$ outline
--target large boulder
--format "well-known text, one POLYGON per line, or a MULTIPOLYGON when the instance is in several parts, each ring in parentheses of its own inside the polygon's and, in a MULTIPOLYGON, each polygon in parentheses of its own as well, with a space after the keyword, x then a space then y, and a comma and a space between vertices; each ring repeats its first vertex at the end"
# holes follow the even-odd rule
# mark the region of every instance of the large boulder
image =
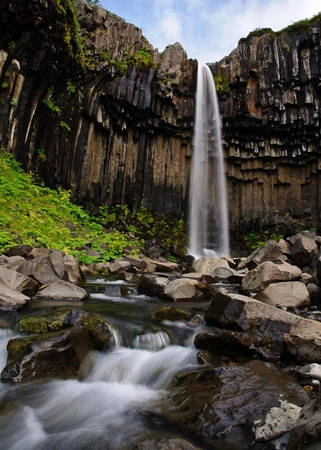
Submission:
POLYGON ((164 290, 167 285, 169 281, 167 277, 152 275, 151 276, 145 275, 140 280, 138 284, 138 293, 143 294, 150 296, 161 297, 164 295, 164 290))
POLYGON ((308 396, 302 387, 290 376, 285 374, 270 364, 258 360, 254 360, 242 365, 220 366, 216 368, 211 367, 188 373, 179 374, 176 378, 171 397, 174 404, 172 416, 174 420, 185 427, 191 432, 207 443, 206 448, 219 448, 239 450, 252 448, 275 448, 255 446, 259 441, 269 441, 279 436, 283 436, 288 440, 288 433, 294 426, 302 407, 309 401, 308 396), (276 421, 268 420, 273 408, 279 408, 276 421), (268 423, 271 427, 266 426, 267 432, 263 427, 268 423))
POLYGON ((0 309, 17 309, 23 306, 29 301, 30 301, 30 297, 29 297, 14 289, 8 286, 2 282, 0 282, 0 309))
POLYGON ((253 251, 248 257, 245 262, 245 264, 250 270, 257 266, 266 261, 277 260, 275 259, 283 260, 287 257, 284 255, 280 246, 276 241, 272 240, 265 241, 264 247, 260 247, 253 251))
POLYGON ((268 261, 264 262, 252 270, 244 276, 241 287, 243 291, 248 292, 257 292, 262 290, 271 283, 282 281, 290 281, 299 279, 302 273, 301 269, 288 263, 284 261, 278 260, 272 261, 268 261))
POLYGON ((23 293, 29 296, 31 296, 36 292, 39 285, 35 280, 20 273, 14 270, 10 270, 4 267, 5 266, 0 266, 0 283, 4 284, 13 289, 23 293))
POLYGON ((194 271, 202 274, 203 275, 211 275, 211 274, 215 269, 223 267, 228 268, 229 268, 229 265, 227 260, 223 258, 222 258, 203 257, 198 259, 193 263, 192 267, 194 271))
POLYGON ((88 298, 88 292, 84 289, 71 283, 62 280, 58 280, 53 282, 50 284, 42 286, 37 293, 37 297, 41 299, 62 300, 60 301, 69 300, 80 300, 78 301, 84 300, 88 298))
POLYGON ((269 351, 273 353, 274 357, 285 357, 301 362, 321 362, 321 323, 317 321, 303 318, 291 313, 243 295, 217 293, 216 297, 211 303, 205 314, 205 320, 210 325, 215 325, 242 333, 245 333, 250 347, 254 350, 263 346, 267 346, 269 351))
POLYGON ((305 284, 299 281, 287 281, 285 282, 271 283, 262 291, 257 294, 255 298, 263 302, 277 307, 286 308, 297 308, 309 305, 310 301, 309 292, 305 284))
POLYGON ((307 266, 311 263, 312 259, 317 257, 318 252, 318 248, 316 243, 314 239, 303 235, 300 235, 295 241, 291 249, 291 253, 294 263, 301 268, 307 266))
POLYGON ((202 292, 199 288, 199 283, 197 280, 185 278, 179 278, 168 282, 164 290, 164 295, 168 298, 175 301, 190 301, 198 298, 203 296, 202 292))
POLYGON ((112 336, 108 323, 100 317, 81 311, 70 311, 57 316, 55 321, 51 320, 45 321, 43 317, 34 318, 34 322, 26 319, 20 324, 21 330, 37 332, 37 335, 10 339, 7 346, 8 356, 7 363, 1 374, 2 381, 9 381, 22 382, 49 377, 67 378, 79 376, 83 361, 90 350, 101 350, 110 345, 112 336), (55 322, 54 329, 62 329, 56 333, 42 333, 52 327, 55 322))

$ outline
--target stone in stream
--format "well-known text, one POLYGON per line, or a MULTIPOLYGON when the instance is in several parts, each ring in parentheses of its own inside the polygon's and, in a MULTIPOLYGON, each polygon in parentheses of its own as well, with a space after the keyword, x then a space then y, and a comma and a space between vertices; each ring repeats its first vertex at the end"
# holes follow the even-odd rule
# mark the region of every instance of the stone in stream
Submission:
POLYGON ((222 267, 229 268, 229 265, 227 260, 223 258, 222 258, 203 257, 198 259, 193 263, 192 267, 194 271, 202 274, 203 275, 211 275, 212 272, 217 268, 222 267))
POLYGON ((59 280, 47 285, 42 286, 42 288, 37 292, 37 296, 39 299, 43 299, 58 300, 63 301, 76 300, 80 301, 88 298, 88 292, 84 289, 71 283, 61 280, 59 280))
POLYGON ((0 265, 0 282, 3 284, 28 296, 32 296, 38 290, 39 284, 35 280, 20 273, 14 270, 8 269, 0 265))
POLYGON ((7 347, 8 355, 7 363, 1 374, 1 381, 9 381, 22 382, 50 377, 62 378, 79 377, 86 355, 92 350, 101 350, 110 345, 112 337, 108 322, 99 316, 82 311, 68 311, 57 316, 46 321, 43 317, 26 318, 18 324, 21 330, 39 334, 26 337, 9 339, 7 347), (47 333, 46 330, 61 329, 55 333, 47 333))
POLYGON ((218 292, 205 314, 206 324, 215 326, 240 333, 246 340, 253 352, 256 349, 260 352, 265 345, 274 358, 286 357, 297 361, 307 363, 312 362, 321 363, 321 323, 317 321, 303 318, 270 305, 261 302, 250 297, 238 294, 225 294, 218 292))
MULTIPOLYGON (((207 443, 206 448, 215 448, 248 449, 258 441, 268 441, 278 436, 288 433, 294 426, 302 407, 308 403, 310 399, 308 395, 292 376, 285 374, 271 364, 257 360, 240 365, 227 365, 216 367, 208 367, 188 373, 178 374, 175 379, 170 396, 173 403, 173 410, 170 416, 175 422, 181 424, 207 443), (272 408, 281 408, 276 411, 272 408)), ((253 448, 266 448, 257 446, 253 448)))
POLYGON ((1 282, 0 283, 0 308, 3 309, 17 309, 23 306, 29 301, 30 301, 30 297, 29 297, 14 289, 1 282))
POLYGON ((271 283, 262 291, 257 294, 255 298, 267 304, 282 308, 297 308, 310 305, 310 299, 308 290, 304 283, 297 281, 287 281, 285 282, 271 283))

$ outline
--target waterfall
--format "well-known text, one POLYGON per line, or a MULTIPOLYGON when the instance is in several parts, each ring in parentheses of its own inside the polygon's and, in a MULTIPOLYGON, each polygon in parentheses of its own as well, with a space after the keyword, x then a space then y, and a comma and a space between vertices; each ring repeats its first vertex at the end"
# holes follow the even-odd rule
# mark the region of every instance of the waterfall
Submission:
POLYGON ((229 230, 226 183, 224 161, 221 134, 221 126, 217 96, 214 81, 210 68, 206 65, 199 65, 198 70, 196 100, 196 107, 193 146, 193 152, 190 183, 189 233, 189 252, 196 258, 203 256, 218 256, 229 255, 229 230))

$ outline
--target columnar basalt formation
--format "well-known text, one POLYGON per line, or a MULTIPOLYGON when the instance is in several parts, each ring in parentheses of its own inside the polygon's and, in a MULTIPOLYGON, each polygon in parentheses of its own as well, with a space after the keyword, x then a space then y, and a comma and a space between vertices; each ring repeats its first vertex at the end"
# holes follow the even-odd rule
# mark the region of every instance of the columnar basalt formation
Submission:
POLYGON ((0 38, 0 64, 2 93, 0 139, 0 146, 9 148, 23 164, 25 168, 34 172, 50 186, 60 185, 71 190, 73 199, 92 209, 105 204, 125 203, 133 209, 142 205, 152 210, 178 214, 185 209, 189 170, 197 61, 189 60, 180 44, 169 45, 161 55, 142 36, 141 30, 102 8, 92 8, 79 1, 77 8, 77 18, 70 0, 32 0, 27 8, 22 0, 11 2, 7 0, 0 7, 4 12, 3 19, 7 24, 0 38))
POLYGON ((229 196, 231 204, 231 224, 233 229, 242 225, 285 225, 289 227, 320 225, 321 214, 320 203, 321 184, 320 111, 321 77, 321 58, 320 17, 305 30, 295 25, 277 34, 269 30, 258 30, 239 42, 238 47, 227 57, 215 65, 214 70, 221 92, 220 96, 224 122, 224 131, 229 183, 229 196))
MULTIPOLYGON (((91 8, 80 0, 75 0, 76 10, 71 0, 3 0, 0 6, 0 146, 9 149, 25 167, 51 187, 61 186, 71 190, 72 199, 93 210, 102 205, 125 203, 132 209, 142 205, 153 211, 179 215, 186 210, 187 203, 194 114, 197 62, 189 59, 180 44, 170 45, 160 54, 144 38, 140 29, 101 8, 91 8)), ((223 132, 228 180, 231 228, 235 230, 284 224, 290 227, 321 225, 320 140, 321 55, 320 20, 319 16, 304 29, 297 26, 278 33, 267 30, 258 30, 239 42, 237 49, 213 67, 218 87, 223 119, 223 132)))

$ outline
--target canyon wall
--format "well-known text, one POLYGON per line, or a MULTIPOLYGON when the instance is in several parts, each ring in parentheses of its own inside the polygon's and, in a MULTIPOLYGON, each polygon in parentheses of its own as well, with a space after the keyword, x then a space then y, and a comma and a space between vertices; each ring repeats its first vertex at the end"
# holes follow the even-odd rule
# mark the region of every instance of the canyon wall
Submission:
MULTIPOLYGON (((178 216, 187 209, 196 81, 197 61, 189 59, 180 44, 169 45, 161 54, 146 41, 140 29, 101 8, 92 8, 78 0, 75 9, 71 0, 4 0, 0 6, 0 146, 14 153, 25 169, 32 171, 38 180, 52 187, 70 188, 72 199, 95 211, 102 205, 125 203, 131 208, 146 207, 150 210, 178 216)), ((218 89, 223 121, 223 133, 228 181, 231 229, 246 230, 270 226, 294 228, 321 225, 320 200, 320 127, 321 59, 320 16, 314 22, 275 33, 270 30, 258 30, 241 40, 237 48, 220 62, 211 65, 218 89)))
POLYGON ((131 208, 146 207, 150 210, 178 215, 185 211, 190 160, 197 62, 188 59, 180 44, 169 45, 161 54, 151 46, 143 36, 141 30, 102 8, 93 8, 79 1, 75 11, 70 0, 32 0, 27 4, 22 0, 6 1, 0 5, 4 26, 0 41, 1 102, 0 107, 0 146, 11 150, 27 170, 31 170, 49 186, 61 186, 71 190, 72 199, 93 211, 101 205, 125 203, 131 208))
POLYGON ((241 39, 237 48, 228 56, 214 66, 215 76, 220 93, 221 106, 223 117, 229 192, 231 208, 231 228, 249 228, 274 225, 281 229, 312 226, 319 226, 321 215, 321 159, 320 130, 321 58, 320 15, 313 21, 304 21, 276 34, 271 29, 253 31, 246 39, 241 39))

